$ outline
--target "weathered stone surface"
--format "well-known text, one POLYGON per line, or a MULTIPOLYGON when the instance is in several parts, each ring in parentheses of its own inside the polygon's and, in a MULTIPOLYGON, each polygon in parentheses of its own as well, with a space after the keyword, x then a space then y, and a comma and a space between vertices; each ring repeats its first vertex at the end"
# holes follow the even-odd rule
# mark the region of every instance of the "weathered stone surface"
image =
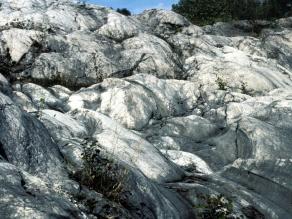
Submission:
POLYGON ((292 131, 292 69, 291 18, 284 18, 272 22, 256 21, 259 28, 255 34, 251 23, 247 21, 220 23, 204 27, 195 26, 176 13, 163 10, 148 10, 136 16, 125 16, 105 7, 73 2, 69 0, 2 0, 0 6, 0 208, 0 215, 6 218, 96 218, 117 216, 121 218, 195 218, 207 198, 222 195, 231 200, 233 207, 232 217, 288 218, 292 215, 291 208, 292 186, 291 181, 292 131), (108 158, 108 168, 114 163, 127 172, 127 177, 120 179, 121 185, 127 192, 120 195, 121 200, 111 200, 88 185, 82 185, 77 173, 87 171, 85 152, 89 148, 100 152, 92 158, 102 159, 101 154, 108 158))
POLYGON ((98 141, 106 150, 131 166, 139 169, 149 178, 159 182, 165 182, 179 179, 183 176, 183 172, 177 167, 170 162, 152 145, 138 135, 124 128, 118 123, 103 114, 88 110, 82 110, 82 111, 73 112, 75 116, 74 117, 81 121, 90 130, 93 135, 92 137, 98 141), (153 162, 148 162, 150 160, 153 162))
MULTIPOLYGON (((136 214, 139 210, 139 214, 149 217, 160 217, 164 218, 170 216, 176 218, 192 216, 192 211, 187 208, 188 204, 185 202, 176 194, 167 190, 161 186, 157 185, 144 176, 146 176, 156 181, 167 181, 173 179, 181 174, 180 170, 164 158, 153 146, 123 128, 103 115, 89 111, 79 112, 73 112, 74 117, 50 110, 43 110, 41 116, 41 120, 46 126, 56 142, 60 147, 63 155, 67 162, 68 168, 75 171, 82 167, 83 160, 82 159, 83 147, 87 144, 85 139, 97 139, 100 147, 105 148, 112 157, 117 157, 131 166, 127 175, 125 183, 125 189, 130 193, 126 197, 127 204, 131 213, 136 214), (155 200, 161 200, 160 204, 155 204, 155 200), (184 213, 178 213, 180 209, 185 209, 184 213), (151 164, 146 161, 152 159, 151 164), (110 132, 115 130, 115 134, 110 132), (123 138, 127 135, 127 139, 123 138)), ((98 207, 102 203, 97 203, 98 207)))
POLYGON ((29 174, 24 172, 11 164, 1 161, 0 166, 0 180, 1 184, 0 191, 0 204, 1 208, 0 213, 2 218, 58 218, 62 217, 73 218, 83 218, 82 215, 72 203, 46 187, 45 182, 29 174))
POLYGON ((100 34, 117 41, 122 41, 128 38, 132 37, 136 35, 143 30, 141 24, 137 21, 134 18, 125 16, 116 12, 113 12, 108 14, 107 19, 107 23, 98 30, 100 34))
POLYGON ((3 155, 2 156, 12 163, 33 174, 54 179, 57 179, 61 177, 65 174, 62 163, 58 147, 52 140, 45 127, 37 119, 22 111, 16 106, 14 104, 11 99, 4 95, 0 94, 1 99, 0 100, 1 107, 0 116, 1 123, 0 128, 0 138, 3 155))

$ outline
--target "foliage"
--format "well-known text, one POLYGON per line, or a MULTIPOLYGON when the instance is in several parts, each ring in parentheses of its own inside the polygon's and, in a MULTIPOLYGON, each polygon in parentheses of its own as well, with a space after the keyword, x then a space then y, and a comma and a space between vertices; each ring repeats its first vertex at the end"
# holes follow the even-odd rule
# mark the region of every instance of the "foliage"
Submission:
POLYGON ((113 161, 107 158, 102 158, 100 154, 100 150, 95 148, 91 146, 92 147, 86 147, 82 155, 83 163, 83 169, 74 174, 74 178, 78 181, 83 185, 88 187, 90 189, 102 194, 110 200, 119 203, 121 198, 121 196, 125 191, 126 193, 123 183, 126 179, 128 174, 127 170, 123 168, 119 165, 113 161))
POLYGON ((87 0, 77 0, 77 3, 80 9, 85 9, 87 5, 87 0))
POLYGON ((43 97, 41 98, 40 99, 40 108, 43 109, 45 108, 45 98, 43 97))
POLYGON ((181 0, 177 3, 179 4, 174 4, 172 7, 173 11, 183 15, 195 24, 200 25, 205 25, 216 22, 217 21, 227 21, 230 19, 229 15, 228 8, 226 5, 225 1, 215 0, 181 0))
POLYGON ((288 16, 291 11, 292 0, 267 0, 262 2, 257 0, 180 0, 177 4, 172 5, 172 10, 186 17, 195 24, 199 25, 203 25, 212 24, 219 21, 240 20, 251 20, 262 19, 269 20, 286 16, 288 16))
POLYGON ((245 82, 241 82, 241 88, 240 88, 242 93, 245 94, 249 95, 249 91, 247 89, 247 83, 245 82))
POLYGON ((199 198, 203 201, 202 205, 195 206, 199 213, 199 218, 206 219, 225 219, 230 218, 230 216, 233 212, 233 205, 231 200, 225 197, 221 194, 219 195, 200 195, 199 198))
POLYGON ((126 16, 131 16, 131 12, 126 8, 118 8, 116 11, 121 14, 125 15, 126 16))
POLYGON ((221 77, 217 76, 216 82, 218 86, 219 90, 227 90, 227 82, 222 79, 221 77))
POLYGON ((46 101, 44 97, 41 97, 39 100, 39 102, 37 108, 37 112, 36 113, 38 117, 41 117, 42 115, 42 110, 44 110, 46 105, 46 101))

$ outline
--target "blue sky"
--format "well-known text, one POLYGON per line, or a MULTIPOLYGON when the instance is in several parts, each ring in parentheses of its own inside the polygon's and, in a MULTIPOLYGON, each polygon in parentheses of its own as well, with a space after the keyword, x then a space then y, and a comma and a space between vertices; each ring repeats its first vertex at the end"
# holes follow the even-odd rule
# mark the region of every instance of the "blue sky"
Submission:
POLYGON ((135 13, 139 13, 146 9, 155 8, 157 8, 170 9, 172 4, 179 2, 176 0, 130 0, 89 0, 88 3, 92 3, 100 5, 107 6, 115 8, 128 8, 131 12, 135 13))

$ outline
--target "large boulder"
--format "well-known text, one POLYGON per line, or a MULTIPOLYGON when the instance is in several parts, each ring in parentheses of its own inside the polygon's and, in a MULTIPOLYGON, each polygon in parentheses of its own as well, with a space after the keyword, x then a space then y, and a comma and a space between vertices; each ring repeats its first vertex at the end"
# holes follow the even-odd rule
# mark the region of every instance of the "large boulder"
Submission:
POLYGON ((196 104, 196 100, 199 95, 196 84, 191 82, 174 80, 160 80, 156 77, 144 74, 140 74, 124 79, 106 79, 101 83, 79 91, 70 96, 68 103, 71 109, 85 108, 86 109, 96 110, 113 118, 126 127, 132 129, 140 130, 146 126, 152 118, 156 119, 167 116, 174 116, 182 115, 189 111, 192 111, 196 104))
POLYGON ((182 178, 184 174, 182 170, 166 159, 155 147, 135 133, 122 127, 119 123, 100 113, 89 110, 82 109, 73 111, 74 118, 82 122, 92 134, 92 138, 98 141, 100 145, 110 153, 129 165, 140 170, 147 177, 158 182, 165 182, 178 180, 182 178), (151 162, 147 161, 151 160, 151 162))
POLYGON ((134 18, 125 16, 119 13, 115 12, 116 13, 109 13, 107 19, 107 23, 101 27, 98 31, 100 34, 117 41, 122 41, 128 38, 134 37, 136 35, 143 30, 143 28, 141 24, 136 20, 134 18))
POLYGON ((13 165, 6 162, 0 161, 0 180, 1 184, 0 191, 0 213, 2 218, 23 218, 27 219, 32 218, 58 218, 62 217, 73 218, 83 218, 82 215, 76 206, 67 199, 54 192, 46 187, 46 183, 40 179, 27 173, 13 165))
POLYGON ((8 160, 8 161, 32 174, 34 174, 44 178, 48 178, 54 180, 62 179, 66 174, 64 167, 61 160, 61 155, 58 147, 52 140, 47 130, 42 123, 41 123, 35 118, 24 112, 15 105, 10 98, 0 93, 0 107, 1 105, 0 117, 1 123, 0 128, 1 156, 8 160))

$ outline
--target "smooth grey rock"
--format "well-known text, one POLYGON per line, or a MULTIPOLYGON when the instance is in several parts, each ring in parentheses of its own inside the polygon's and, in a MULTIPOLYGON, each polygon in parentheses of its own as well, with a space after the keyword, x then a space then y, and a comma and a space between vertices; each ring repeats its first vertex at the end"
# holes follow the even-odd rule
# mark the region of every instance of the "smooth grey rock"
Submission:
POLYGON ((122 41, 128 38, 132 37, 136 35, 143 30, 143 29, 142 25, 138 21, 131 17, 128 17, 116 12, 113 12, 108 14, 107 19, 107 23, 101 27, 98 31, 98 33, 107 37, 113 39, 117 41, 122 41))
POLYGON ((67 166, 71 168, 77 169, 77 170, 81 168, 83 163, 82 158, 84 139, 89 137, 87 129, 83 125, 76 121, 68 115, 60 113, 61 112, 50 110, 42 110, 40 114, 40 119, 47 129, 54 140, 59 146, 63 156, 67 162, 67 166))
POLYGON ((198 209, 187 204, 202 205, 201 195, 224 195, 232 200, 235 216, 247 218, 253 213, 268 218, 288 218, 291 214, 291 159, 292 69, 291 18, 285 18, 270 22, 256 21, 261 28, 255 35, 251 23, 247 21, 220 23, 204 27, 197 27, 175 12, 160 10, 147 10, 140 15, 125 16, 105 7, 79 3, 68 0, 1 0, 0 21, 0 129, 0 207, 0 214, 7 218, 91 218, 100 217, 108 208, 122 218, 193 218, 198 209), (82 170, 84 162, 82 155, 85 147, 92 147, 111 157, 129 171, 129 177, 124 183, 129 193, 122 206, 107 200, 103 195, 89 189, 70 178, 76 171, 82 170), (95 203, 89 207, 87 201, 95 203))
POLYGON ((35 105, 30 98, 23 93, 18 91, 14 91, 13 93, 13 97, 12 98, 16 105, 22 109, 27 112, 37 112, 39 110, 39 106, 35 105))
POLYGON ((57 180, 66 175, 66 173, 63 165, 62 165, 60 153, 57 145, 52 140, 47 130, 37 119, 22 111, 14 104, 10 98, 0 93, 0 129, 1 155, 3 157, 15 165, 19 166, 24 170, 32 174, 34 174, 44 178, 48 178, 57 180))
POLYGON ((145 127, 152 118, 159 118, 167 116, 176 116, 187 113, 185 111, 191 111, 195 107, 197 98, 199 95, 196 84, 191 82, 174 80, 160 80, 152 75, 140 74, 124 79, 107 79, 102 83, 79 91, 70 96, 68 103, 71 109, 85 108, 99 111, 115 119, 127 128, 139 130, 145 127))
MULTIPOLYGON (((142 160, 144 156, 146 160, 148 156, 144 153, 149 153, 152 159, 158 157, 153 160, 159 160, 159 152, 152 149, 152 151, 149 144, 147 152, 139 148, 137 153, 142 153, 135 159, 135 154, 131 152, 131 162, 136 164, 138 166, 128 168, 125 179, 127 181, 121 181, 125 190, 129 193, 125 197, 129 210, 133 214, 143 215, 150 218, 164 218, 168 217, 175 218, 189 217, 194 213, 189 208, 188 204, 179 196, 175 193, 168 190, 146 178, 149 173, 155 173, 154 168, 158 168, 152 163, 152 167, 148 167, 152 170, 147 173, 145 167, 142 167, 142 160), (158 205, 155 200, 161 200, 158 205), (184 208, 183 212, 179 211, 184 208), (139 169, 144 173, 143 175, 139 169)), ((84 139, 87 139, 93 133, 94 129, 102 129, 105 135, 99 134, 98 139, 99 144, 103 146, 105 141, 112 139, 114 139, 115 143, 122 147, 121 141, 120 141, 107 133, 106 129, 114 128, 112 122, 104 116, 96 114, 96 117, 100 118, 105 124, 103 128, 94 126, 103 124, 86 121, 80 118, 79 117, 84 117, 84 115, 76 115, 74 112, 74 117, 78 117, 78 121, 67 115, 51 110, 43 110, 41 116, 41 120, 46 126, 56 142, 60 145, 62 153, 67 162, 67 167, 76 171, 83 165, 82 154, 85 144, 84 139), (84 124, 78 122, 80 120, 86 123, 84 124)), ((124 160, 121 155, 115 151, 109 150, 109 155, 114 159, 116 155, 120 160, 124 160)), ((103 207, 101 203, 97 203, 96 210, 98 209, 102 210, 103 207)), ((121 131, 122 127, 116 127, 121 131)), ((144 144, 141 140, 138 144, 144 144)), ((167 165, 160 165, 160 168, 167 165)), ((92 115, 89 119, 93 119, 92 115)), ((120 135, 124 135, 123 131, 120 135)), ((165 167, 163 171, 167 171, 165 167)))
POLYGON ((38 31, 30 30, 26 30, 20 29, 12 28, 8 30, 4 30, 1 34, 2 34, 2 39, 6 42, 9 53, 10 56, 12 61, 18 63, 23 56, 28 53, 30 49, 35 42, 40 42, 42 38, 43 33, 38 31))
POLYGON ((138 36, 125 40, 122 45, 125 50, 121 54, 125 62, 130 62, 134 66, 137 62, 137 57, 143 57, 142 61, 138 65, 134 70, 133 73, 146 73, 151 74, 157 76, 161 78, 180 78, 184 77, 179 65, 177 54, 173 53, 171 46, 162 39, 150 34, 146 33, 140 33, 138 36))
POLYGON ((44 182, 36 177, 24 172, 11 164, 0 161, 0 180, 1 184, 0 191, 0 213, 2 218, 47 218, 45 219, 65 217, 71 218, 84 218, 82 214, 78 210, 72 203, 51 190, 47 189, 45 182, 44 182))
POLYGON ((35 106, 37 106, 38 110, 41 110, 47 108, 56 109, 62 111, 66 111, 66 105, 63 104, 62 101, 57 98, 49 91, 42 87, 36 84, 29 83, 27 84, 23 84, 22 87, 22 93, 26 94, 30 99, 35 106))
POLYGON ((100 113, 89 110, 75 110, 73 112, 74 118, 82 122, 91 132, 93 138, 97 140, 102 147, 106 149, 109 153, 119 157, 124 162, 134 168, 138 168, 144 175, 153 180, 159 182, 166 182, 180 179, 184 175, 182 170, 166 159, 155 147, 145 140, 131 131, 124 128, 119 123, 100 113), (153 162, 148 162, 150 160, 153 162))
POLYGON ((194 169, 197 172, 202 173, 207 175, 213 173, 212 169, 210 168, 206 162, 199 157, 191 153, 181 151, 169 150, 161 150, 168 158, 178 165, 188 170, 190 169, 194 169))
POLYGON ((158 35, 162 38, 166 38, 170 35, 178 32, 185 27, 187 27, 191 25, 189 21, 185 18, 182 16, 171 11, 161 10, 156 9, 152 9, 150 10, 146 10, 142 13, 136 16, 142 23, 146 23, 146 26, 157 35, 158 35))

